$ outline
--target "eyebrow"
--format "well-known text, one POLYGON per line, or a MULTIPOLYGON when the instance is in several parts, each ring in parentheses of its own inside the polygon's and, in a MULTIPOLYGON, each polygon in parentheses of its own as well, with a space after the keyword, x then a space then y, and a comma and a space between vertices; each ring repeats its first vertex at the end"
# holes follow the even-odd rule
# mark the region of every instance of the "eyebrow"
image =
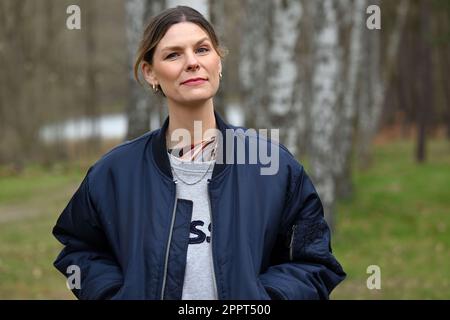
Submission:
MULTIPOLYGON (((173 50, 182 49, 182 47, 178 46, 166 46, 168 47, 164 47, 161 51, 161 52, 169 50, 173 50)), ((208 37, 205 37, 201 39, 194 44, 197 45, 205 41, 205 40, 209 40, 208 37)))

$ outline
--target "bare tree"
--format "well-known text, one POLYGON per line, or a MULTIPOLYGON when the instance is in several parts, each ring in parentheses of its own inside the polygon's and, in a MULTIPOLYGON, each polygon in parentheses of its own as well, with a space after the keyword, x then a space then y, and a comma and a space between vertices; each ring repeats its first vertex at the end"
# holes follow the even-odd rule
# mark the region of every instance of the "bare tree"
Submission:
MULTIPOLYGON (((210 16, 210 22, 214 25, 219 41, 223 40, 225 37, 225 30, 227 30, 228 24, 227 26, 228 17, 225 13, 226 8, 230 3, 231 1, 210 0, 208 1, 210 16)), ((222 74, 225 74, 225 76, 221 82, 219 89, 214 98, 214 107, 220 114, 225 115, 225 106, 227 98, 226 94, 228 91, 227 86, 229 77, 227 76, 229 73, 223 62, 222 67, 223 69, 222 74)))
POLYGON ((274 72, 272 64, 270 62, 269 51, 273 21, 273 1, 269 1, 247 0, 243 9, 243 24, 241 48, 241 56, 239 73, 240 75, 242 104, 245 114, 245 123, 248 128, 267 127, 267 111, 270 91, 269 80, 269 75, 274 72))
POLYGON ((314 53, 313 97, 311 108, 311 139, 310 158, 312 166, 312 177, 321 197, 324 208, 325 218, 332 228, 334 227, 333 212, 336 192, 335 177, 333 167, 335 158, 331 155, 334 151, 333 139, 339 125, 337 114, 338 110, 339 88, 342 77, 342 65, 343 57, 339 45, 338 14, 333 0, 325 0, 318 2, 314 2, 313 15, 316 20, 315 26, 314 53))
POLYGON ((242 45, 241 78, 244 90, 244 104, 249 124, 259 128, 267 126, 281 128, 280 141, 288 146, 291 151, 298 156, 300 150, 308 150, 312 171, 312 175, 323 201, 327 221, 332 225, 333 208, 337 192, 337 180, 341 189, 347 188, 350 192, 351 178, 350 163, 354 131, 354 122, 357 110, 356 103, 356 94, 359 88, 358 83, 362 66, 362 45, 365 10, 368 0, 311 2, 306 1, 275 1, 263 4, 250 1, 247 2, 242 45))
POLYGON ((39 91, 36 85, 37 70, 35 66, 39 55, 38 46, 39 36, 38 38, 37 18, 34 14, 37 10, 37 4, 32 1, 11 1, 7 0, 0 3, 0 40, 1 46, 0 57, 2 84, 2 100, 4 104, 2 114, 6 119, 4 131, 1 141, 0 149, 3 154, 0 158, 14 163, 19 170, 26 162, 32 159, 39 147, 39 143, 36 139, 37 133, 40 123, 40 110, 36 106, 39 91))
POLYGON ((98 78, 97 57, 96 33, 97 27, 97 11, 96 2, 85 0, 83 4, 86 13, 85 18, 85 40, 87 60, 86 63, 86 82, 85 105, 85 114, 90 125, 89 137, 86 146, 89 153, 97 151, 100 149, 100 134, 98 122, 101 111, 99 104, 97 78, 98 78))
POLYGON ((438 17, 436 25, 436 33, 438 56, 435 60, 436 64, 436 74, 440 75, 440 81, 441 83, 443 111, 442 117, 444 126, 446 129, 446 136, 449 141, 450 139, 450 76, 448 70, 450 70, 450 2, 445 0, 434 1, 433 20, 436 16, 438 17))
POLYGON ((427 130, 429 125, 430 115, 433 111, 434 100, 433 97, 433 83, 431 53, 431 43, 432 37, 430 24, 431 14, 430 1, 420 1, 419 19, 420 31, 418 39, 419 43, 418 53, 419 55, 417 61, 421 62, 418 66, 418 76, 417 80, 420 81, 419 86, 419 101, 417 113, 417 120, 418 130, 416 156, 416 160, 421 163, 426 161, 426 150, 427 130))
POLYGON ((220 42, 229 51, 222 63, 222 71, 223 77, 221 81, 220 87, 214 99, 214 107, 222 115, 227 116, 228 108, 229 103, 240 103, 239 68, 240 52, 241 32, 242 12, 241 8, 242 4, 239 0, 231 0, 227 1, 217 0, 209 0, 210 21, 213 24, 220 42))
POLYGON ((302 99, 298 92, 302 92, 301 83, 304 79, 298 67, 299 60, 297 59, 301 32, 300 23, 303 16, 301 1, 291 0, 293 1, 275 1, 273 11, 273 24, 269 49, 268 53, 271 72, 267 75, 268 79, 268 90, 269 96, 266 114, 268 119, 268 124, 272 127, 280 129, 280 141, 286 145, 292 153, 297 154, 297 139, 301 138, 298 134, 298 130, 297 115, 301 114, 303 110, 302 99))
POLYGON ((357 105, 356 101, 358 86, 358 80, 363 81, 364 74, 362 74, 363 67, 362 52, 363 48, 362 43, 369 35, 363 32, 366 28, 365 23, 365 11, 368 6, 368 0, 356 0, 352 1, 340 1, 338 8, 342 20, 339 26, 340 30, 340 44, 344 52, 343 71, 343 78, 345 81, 340 85, 344 87, 340 92, 341 95, 339 99, 337 116, 339 124, 334 139, 335 148, 333 153, 335 157, 333 166, 336 178, 336 193, 338 198, 347 198, 351 196, 353 191, 352 180, 352 153, 354 142, 354 124, 357 112, 357 105))
MULTIPOLYGON (((360 166, 364 168, 370 165, 372 157, 372 141, 378 129, 379 122, 386 91, 390 84, 395 67, 396 58, 399 51, 399 47, 408 14, 409 4, 409 0, 400 0, 397 5, 397 11, 395 17, 395 22, 389 34, 386 45, 386 51, 382 50, 380 40, 380 35, 376 31, 369 36, 365 30, 367 36, 363 44, 364 48, 363 63, 366 69, 364 72, 364 77, 368 77, 368 81, 363 85, 368 85, 358 93, 359 96, 357 122, 357 151, 360 166)), ((379 5, 379 0, 371 2, 379 5)))
POLYGON ((164 108, 162 106, 162 99, 160 95, 156 95, 149 93, 150 89, 145 90, 136 83, 133 74, 133 67, 139 42, 142 36, 145 23, 149 18, 163 10, 166 6, 165 0, 149 1, 151 0, 128 0, 125 2, 126 18, 126 29, 127 45, 129 68, 129 94, 127 106, 128 126, 128 130, 126 139, 132 139, 147 132, 150 129, 151 117, 155 115, 156 121, 152 121, 156 129, 159 125, 164 108))
POLYGON ((300 39, 300 23, 302 15, 302 2, 295 1, 269 1, 265 2, 251 1, 246 2, 244 28, 241 49, 240 76, 243 89, 242 93, 244 109, 246 114, 247 126, 259 128, 275 128, 280 129, 280 142, 287 145, 292 152, 296 154, 297 142, 297 117, 303 106, 301 96, 297 91, 303 75, 299 72, 297 55, 300 39))
MULTIPOLYGON (((39 96, 38 101, 42 102, 39 107, 45 114, 45 119, 50 120, 52 115, 56 119, 63 119, 65 110, 70 104, 70 99, 68 91, 69 86, 68 75, 70 72, 64 69, 67 59, 66 46, 57 43, 61 28, 58 25, 57 13, 64 7, 58 7, 53 0, 45 0, 38 15, 42 15, 44 22, 45 37, 40 41, 38 49, 38 62, 36 66, 39 80, 35 83, 39 89, 39 96)), ((68 155, 67 144, 64 140, 63 136, 60 132, 55 136, 55 145, 49 145, 43 144, 42 148, 41 159, 45 165, 50 165, 55 161, 66 160, 68 155)), ((85 101, 87 105, 86 109, 89 105, 89 101, 85 101)), ((62 131, 62 125, 58 130, 62 131)))
POLYGON ((450 76, 448 70, 450 70, 450 4, 447 2, 443 2, 442 6, 443 8, 439 22, 439 28, 438 30, 440 37, 445 37, 446 34, 448 38, 444 38, 440 41, 441 43, 439 49, 439 62, 441 67, 439 69, 441 75, 441 79, 443 84, 443 98, 445 107, 444 110, 447 132, 447 139, 450 139, 450 76))

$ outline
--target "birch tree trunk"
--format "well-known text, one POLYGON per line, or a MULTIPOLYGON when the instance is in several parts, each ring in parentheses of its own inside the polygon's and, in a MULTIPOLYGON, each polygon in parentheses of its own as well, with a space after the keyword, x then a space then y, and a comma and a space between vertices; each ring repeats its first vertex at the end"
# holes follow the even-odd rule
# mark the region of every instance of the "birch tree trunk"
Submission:
POLYGON ((315 36, 313 45, 314 61, 314 72, 312 80, 313 90, 313 95, 311 107, 311 143, 310 154, 312 178, 320 196, 323 204, 325 217, 330 227, 334 228, 333 212, 336 192, 333 152, 335 152, 333 142, 339 123, 337 116, 338 110, 338 102, 340 91, 340 82, 342 78, 342 51, 339 45, 339 35, 337 11, 333 0, 314 1, 313 15, 316 19, 315 26, 315 36))
POLYGON ((273 71, 268 54, 271 40, 271 33, 273 22, 273 1, 269 1, 247 0, 243 9, 244 13, 244 23, 242 32, 241 55, 239 73, 241 81, 241 91, 242 103, 245 115, 245 126, 251 128, 266 127, 266 118, 270 91, 268 77, 273 71))
POLYGON ((280 141, 288 147, 291 152, 298 156, 300 150, 305 150, 308 145, 312 169, 312 176, 323 202, 327 221, 333 226, 333 208, 336 196, 336 178, 349 185, 351 181, 350 163, 354 130, 353 124, 356 114, 356 93, 358 89, 357 82, 361 65, 361 49, 362 29, 365 25, 364 17, 367 0, 345 0, 337 2, 331 0, 314 2, 304 1, 274 1, 264 4, 248 1, 246 9, 246 27, 243 32, 245 39, 242 43, 241 77, 244 89, 244 103, 247 113, 248 125, 255 127, 281 128, 280 141), (255 21, 257 15, 259 23, 255 21))
POLYGON ((128 77, 129 87, 129 94, 127 106, 128 128, 126 139, 128 140, 139 136, 151 129, 155 129, 160 126, 161 115, 164 111, 163 100, 160 95, 154 95, 144 80, 143 83, 147 87, 143 88, 134 80, 133 71, 133 67, 139 42, 142 36, 146 22, 152 16, 159 13, 166 7, 165 0, 158 0, 154 1, 146 0, 126 0, 125 4, 126 18, 126 30, 129 73, 128 77), (152 127, 149 126, 152 122, 152 127))
POLYGON ((297 144, 297 139, 302 139, 298 134, 297 115, 301 114, 303 106, 301 96, 298 94, 303 91, 301 87, 302 75, 298 67, 300 62, 297 58, 300 44, 302 10, 302 2, 295 0, 288 1, 274 1, 274 16, 271 45, 269 53, 269 59, 273 72, 270 73, 268 78, 269 92, 270 93, 267 112, 269 127, 279 129, 279 139, 294 155, 298 155, 297 144))
POLYGON ((353 1, 339 1, 339 11, 343 21, 340 26, 340 43, 343 47, 345 54, 343 71, 345 81, 341 85, 345 87, 341 92, 341 97, 339 100, 337 117, 338 117, 339 126, 335 135, 335 152, 332 153, 335 155, 334 167, 336 179, 336 193, 338 198, 349 198, 353 192, 351 167, 352 163, 351 159, 352 155, 355 128, 354 123, 357 111, 356 96, 358 88, 358 79, 361 81, 365 75, 360 72, 363 68, 362 61, 362 43, 366 35, 362 30, 366 29, 365 22, 365 12, 368 5, 368 0, 355 0, 353 1), (346 37, 347 33, 351 36, 346 37))
POLYGON ((294 0, 281 1, 247 1, 245 25, 243 33, 241 69, 241 80, 243 84, 243 103, 246 114, 247 126, 256 128, 279 129, 279 141, 284 144, 295 154, 297 145, 297 117, 302 107, 302 101, 297 91, 301 79, 299 75, 297 53, 300 34, 300 24, 302 13, 302 6, 300 1, 294 0))

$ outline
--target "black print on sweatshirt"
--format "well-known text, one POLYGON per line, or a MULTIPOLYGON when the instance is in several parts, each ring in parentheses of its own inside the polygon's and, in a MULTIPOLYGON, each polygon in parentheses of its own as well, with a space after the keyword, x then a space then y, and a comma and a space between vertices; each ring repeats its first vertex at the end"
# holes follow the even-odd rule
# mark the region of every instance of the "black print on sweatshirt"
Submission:
POLYGON ((208 227, 209 235, 207 236, 201 227, 203 227, 205 223, 203 221, 199 220, 194 220, 196 221, 192 221, 190 227, 190 231, 191 235, 189 240, 189 244, 198 244, 202 243, 206 240, 207 243, 210 243, 211 237, 210 239, 211 225, 210 223, 208 227))

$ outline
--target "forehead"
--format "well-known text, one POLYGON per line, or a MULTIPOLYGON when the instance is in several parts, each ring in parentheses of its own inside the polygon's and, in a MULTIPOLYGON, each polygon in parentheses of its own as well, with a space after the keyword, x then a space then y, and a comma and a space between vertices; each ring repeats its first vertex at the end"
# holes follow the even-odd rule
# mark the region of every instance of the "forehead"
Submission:
POLYGON ((163 37, 160 41, 157 46, 157 50, 162 50, 166 47, 181 46, 186 46, 195 44, 199 40, 206 37, 209 41, 210 38, 207 32, 195 23, 187 22, 182 22, 173 25, 169 28, 163 37))

